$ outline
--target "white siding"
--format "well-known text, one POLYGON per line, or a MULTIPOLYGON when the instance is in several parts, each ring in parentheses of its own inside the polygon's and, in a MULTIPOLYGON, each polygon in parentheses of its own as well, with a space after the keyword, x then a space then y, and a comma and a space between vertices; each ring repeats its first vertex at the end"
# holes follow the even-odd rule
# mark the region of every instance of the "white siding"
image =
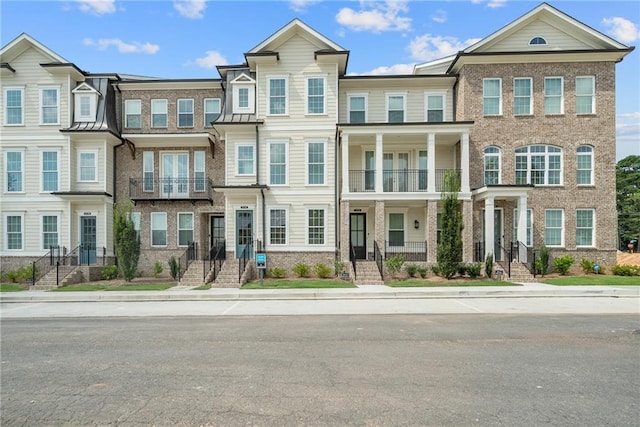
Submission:
POLYGON ((497 41, 496 44, 484 46, 477 51, 481 52, 494 52, 517 51, 554 49, 569 50, 588 49, 593 48, 579 39, 561 30, 557 27, 540 20, 537 20, 504 39, 497 41), (547 45, 540 45, 530 46, 528 41, 537 36, 543 37, 547 41, 547 45))

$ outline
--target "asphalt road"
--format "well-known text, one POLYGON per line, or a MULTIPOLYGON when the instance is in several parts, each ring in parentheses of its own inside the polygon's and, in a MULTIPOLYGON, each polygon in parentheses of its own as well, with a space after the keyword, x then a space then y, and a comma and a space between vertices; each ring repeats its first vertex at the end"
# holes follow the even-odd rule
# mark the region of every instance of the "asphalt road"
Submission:
POLYGON ((1 327, 1 426, 117 425, 122 426, 227 426, 246 425, 267 426, 312 425, 529 426, 637 426, 640 419, 640 321, 637 315, 417 315, 319 316, 272 316, 32 319, 3 319, 1 327))

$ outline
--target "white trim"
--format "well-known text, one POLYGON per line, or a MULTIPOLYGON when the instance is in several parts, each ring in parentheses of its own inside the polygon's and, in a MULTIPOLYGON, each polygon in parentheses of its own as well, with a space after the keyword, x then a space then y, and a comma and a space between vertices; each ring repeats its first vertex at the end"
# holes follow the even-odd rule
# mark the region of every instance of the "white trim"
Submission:
POLYGON ((206 118, 207 114, 212 114, 217 115, 221 114, 222 102, 221 98, 217 97, 210 97, 208 98, 204 98, 203 101, 203 118, 204 122, 203 124, 205 128, 209 128, 212 127, 211 122, 207 122, 206 118), (218 102, 218 106, 217 111, 207 111, 207 101, 216 101, 218 102))
MULTIPOLYGON (((543 242, 547 247, 560 248, 565 247, 565 213, 563 208, 550 208, 544 210, 544 221, 543 242), (560 245, 552 245, 546 243, 546 235, 547 227, 546 220, 548 211, 561 211, 561 241, 560 245)), ((557 228, 552 228, 555 229, 557 228)))
POLYGON ((202 192, 206 192, 207 188, 206 165, 206 152, 202 150, 193 151, 193 191, 198 193, 202 192), (199 172, 203 174, 202 180, 203 188, 198 190, 197 186, 198 182, 198 178, 195 174, 199 172), (197 164, 196 159, 197 155, 202 157, 202 170, 197 170, 197 164))
MULTIPOLYGON (((356 123, 351 121, 351 98, 364 98, 364 123, 368 123, 368 98, 369 94, 366 92, 347 92, 347 103, 346 107, 347 113, 347 119, 346 117, 348 123, 356 123)), ((355 110, 358 111, 360 110, 355 110)))
MULTIPOLYGON (((597 247, 596 242, 596 212, 595 208, 576 208, 575 213, 575 219, 576 231, 575 229, 576 247, 579 248, 593 248, 597 247), (579 245, 577 241, 578 229, 578 211, 591 211, 592 213, 591 219, 592 223, 591 232, 591 245, 579 245)), ((585 227, 581 229, 586 229, 585 227)))
MULTIPOLYGON (((482 116, 503 116, 503 93, 502 78, 498 77, 490 77, 488 78, 483 78, 482 83, 483 81, 482 102, 482 116), (487 96, 485 94, 485 82, 489 81, 491 80, 497 80, 499 83, 499 94, 497 97, 499 101, 498 112, 494 114, 489 114, 485 113, 485 103, 484 101, 487 96)), ((491 96, 490 99, 495 99, 495 96, 491 96)))
POLYGON ((267 213, 267 217, 268 223, 265 228, 266 228, 267 240, 268 242, 266 246, 270 247, 279 248, 286 247, 289 245, 290 237, 290 218, 289 205, 269 205, 266 207, 267 213), (271 243, 271 216, 272 210, 283 210, 285 213, 285 243, 271 243))
POLYGON ((592 115, 596 115, 596 79, 595 75, 579 75, 575 77, 575 114, 579 116, 592 115), (586 96, 584 95, 578 95, 577 90, 577 81, 581 78, 590 78, 592 82, 591 88, 592 90, 591 94, 592 104, 592 108, 590 112, 584 113, 578 113, 577 110, 578 101, 578 96, 586 96))
POLYGON ((514 153, 514 176, 516 179, 516 185, 523 185, 532 184, 539 186, 558 187, 564 185, 564 149, 561 147, 549 144, 533 144, 515 148, 514 153), (533 183, 532 180, 531 156, 544 156, 545 160, 544 179, 544 183, 533 183), (549 184, 549 156, 560 156, 559 183, 549 184), (523 170, 517 168, 517 156, 525 156, 527 160, 526 179, 524 183, 517 183, 517 172, 523 170), (545 152, 532 152, 530 148, 534 146, 540 146, 545 147, 545 152), (557 152, 549 152, 549 146, 561 150, 557 152), (526 153, 521 153, 516 150, 527 148, 526 153))
POLYGON ((232 108, 233 113, 244 114, 253 114, 255 111, 255 82, 253 79, 249 79, 249 81, 239 81, 240 76, 231 82, 232 86, 233 101, 232 108), (240 99, 239 94, 240 89, 244 89, 248 89, 248 103, 247 107, 240 107, 239 104, 240 99))
MULTIPOLYGON (((3 180, 6 182, 3 189, 4 193, 11 194, 22 194, 26 193, 25 186, 26 188, 25 167, 25 153, 26 149, 21 147, 22 148, 12 148, 3 150, 4 163, 3 180), (8 168, 8 153, 20 153, 20 165, 21 187, 20 191, 9 191, 8 168)), ((18 171, 12 171, 14 173, 18 171)))
POLYGON ((243 142, 241 143, 235 143, 235 176, 256 176, 256 148, 255 143, 243 142), (249 173, 240 173, 239 162, 239 151, 241 147, 252 147, 252 171, 249 173))
MULTIPOLYGON (((564 106, 565 102, 564 97, 564 76, 544 76, 543 99, 543 109, 544 115, 564 115, 564 106), (560 103, 560 112, 556 113, 547 113, 544 103, 547 99, 546 90, 547 79, 560 79, 561 86, 560 103)), ((555 96, 552 97, 555 98, 555 96)))
POLYGON ((513 77, 513 89, 512 93, 513 97, 513 116, 531 116, 534 114, 533 107, 533 96, 534 92, 533 83, 533 78, 529 77, 513 77), (515 108, 516 110, 516 98, 524 98, 527 96, 522 96, 516 97, 516 80, 529 80, 529 94, 527 95, 529 99, 529 109, 528 113, 516 113, 515 108))
POLYGON ((154 183, 155 178, 154 151, 143 151, 142 180, 143 178, 142 187, 142 192, 154 192, 155 186, 155 181, 154 183), (147 190, 146 181, 147 183, 145 173, 151 173, 151 180, 150 182, 151 188, 147 190), (146 161, 149 156, 150 158, 150 164, 147 163, 146 161), (146 167, 147 165, 150 165, 150 171, 146 167))
POLYGON ((150 128, 168 128, 168 99, 161 99, 153 98, 149 100, 150 109, 150 113, 149 124, 150 128), (154 126, 154 115, 164 115, 165 119, 165 123, 164 126, 154 126), (164 103, 164 112, 154 112, 154 102, 164 103))
POLYGON ((150 234, 149 238, 151 247, 167 247, 168 243, 167 216, 167 212, 150 212, 150 221, 149 226, 150 234), (161 231, 163 229, 153 229, 153 219, 155 215, 159 217, 164 216, 164 223, 165 241, 165 245, 153 245, 153 230, 161 231))
POLYGON ((266 116, 289 116, 289 75, 267 75, 266 78, 266 116), (273 80, 284 80, 285 92, 284 96, 285 100, 284 111, 283 113, 271 113, 271 89, 270 82, 273 80))
POLYGON ((180 98, 176 100, 176 128, 182 128, 180 129, 189 128, 193 128, 195 125, 195 103, 193 98, 180 98), (190 101, 191 108, 190 112, 180 112, 180 101, 190 101), (180 116, 181 114, 186 116, 191 115, 191 124, 182 126, 180 124, 180 116))
MULTIPOLYGON (((432 96, 441 96, 443 105, 442 106, 442 122, 447 121, 447 112, 446 108, 447 104, 447 91, 437 90, 426 90, 424 93, 424 121, 429 123, 428 116, 429 111, 428 104, 428 98, 432 96)), ((436 123, 435 121, 430 123, 436 123)))
POLYGON ((176 247, 187 247, 189 243, 185 244, 180 244, 180 231, 191 231, 192 237, 191 241, 194 241, 195 233, 195 217, 194 212, 176 212, 176 247), (191 229, 180 229, 180 215, 191 215, 191 229))
POLYGON ((85 150, 77 150, 77 177, 76 181, 83 183, 98 182, 98 161, 99 149, 90 149, 85 150), (90 153, 94 155, 94 170, 95 178, 92 180, 83 180, 81 172, 82 168, 81 160, 82 154, 86 153, 90 153))
MULTIPOLYGON (((402 123, 407 122, 407 91, 385 91, 385 118, 384 123, 402 123), (403 103, 403 120, 400 122, 389 122, 389 116, 390 111, 389 108, 389 97, 402 97, 403 103)), ((398 111, 397 109, 392 111, 398 111)))
POLYGON ((326 139, 309 139, 305 141, 305 156, 304 160, 305 166, 305 185, 308 186, 319 187, 328 185, 327 180, 327 171, 328 167, 327 156, 327 146, 328 144, 326 139), (320 184, 313 184, 309 182, 309 145, 312 143, 322 143, 324 148, 323 153, 323 182, 320 184))
POLYGON ((267 179, 268 185, 272 186, 281 187, 289 185, 289 140, 287 139, 279 140, 276 139, 272 140, 267 140, 267 179), (271 180, 272 177, 271 172, 271 147, 275 144, 283 144, 285 147, 285 157, 284 161, 285 171, 285 182, 283 183, 274 184, 271 180))
POLYGON ((19 212, 5 212, 3 215, 3 221, 4 225, 3 230, 3 239, 4 243, 3 248, 7 251, 11 253, 24 252, 25 248, 25 220, 24 222, 25 212, 23 211, 19 212), (8 217, 20 217, 21 219, 20 223, 21 245, 20 249, 9 249, 8 234, 8 217))
POLYGON ((594 178, 595 180, 594 171, 595 167, 594 162, 594 152, 595 150, 593 146, 585 144, 583 144, 576 147, 576 185, 579 187, 592 187, 595 185, 594 178), (590 176, 589 183, 584 184, 578 182, 578 172, 586 169, 579 169, 579 156, 590 156, 590 176), (589 148, 590 152, 578 152, 578 148, 585 147, 589 148))
POLYGON ((25 86, 11 86, 9 87, 5 87, 3 91, 4 99, 3 105, 4 111, 4 117, 3 126, 24 126, 25 122, 25 86), (7 100, 8 102, 7 93, 9 91, 20 91, 20 98, 21 106, 20 105, 21 112, 21 119, 19 123, 8 124, 8 113, 7 100))
MULTIPOLYGON (((327 74, 321 74, 319 75, 305 75, 305 115, 318 116, 324 116, 328 114, 327 109, 327 98, 328 94, 327 79, 327 74), (323 112, 309 112, 309 102, 310 98, 309 91, 309 79, 321 79, 323 83, 323 92, 322 96, 323 104, 323 112)), ((318 95, 314 95, 314 97, 319 97, 318 95)))
MULTIPOLYGON (((60 125, 60 117, 61 113, 60 108, 60 94, 61 90, 59 85, 55 86, 39 86, 39 124, 42 126, 53 126, 60 125), (56 122, 44 122, 44 108, 45 108, 43 96, 45 90, 51 90, 55 91, 56 95, 56 122)), ((48 105, 47 108, 52 108, 52 105, 48 105)))
POLYGON ((403 226, 402 230, 403 234, 403 239, 402 246, 404 246, 404 242, 408 241, 406 240, 408 232, 407 224, 408 212, 409 208, 387 208, 385 214, 386 218, 385 229, 385 241, 390 242, 391 240, 389 235, 390 231, 400 231, 399 229, 390 229, 390 214, 399 214, 403 215, 403 226))
POLYGON ((142 103, 141 99, 126 99, 124 107, 124 129, 140 129, 142 126, 142 103), (139 118, 139 126, 129 126, 129 116, 133 117, 138 116, 139 118), (129 112, 136 103, 140 109, 138 113, 129 112))
POLYGON ((484 148, 483 151, 483 185, 492 185, 486 183, 486 165, 485 160, 487 156, 498 157, 498 180, 497 185, 502 184, 502 150, 499 146, 491 145, 484 148), (486 153, 486 150, 490 148, 494 148, 499 151, 496 153, 486 153))
MULTIPOLYGON (((61 190, 60 189, 60 148, 43 148, 40 152, 40 193, 49 193, 61 190), (44 172, 45 172, 43 168, 44 164, 44 153, 49 153, 52 152, 56 153, 56 169, 55 171, 57 175, 56 190, 45 190, 44 187, 45 180, 44 179, 44 172)), ((52 171, 46 171, 49 172, 54 172, 52 171)))
POLYGON ((60 213, 42 212, 40 214, 40 249, 44 251, 49 251, 50 249, 44 247, 44 217, 56 217, 56 234, 57 246, 61 245, 60 244, 60 213))
MULTIPOLYGON (((527 226, 531 226, 525 228, 530 229, 530 234, 528 230, 526 233, 527 240, 531 239, 532 240, 523 243, 528 247, 532 247, 533 243, 534 235, 534 217, 533 208, 527 207, 527 226), (529 219, 532 220, 529 225, 529 219)), ((513 208, 513 213, 512 222, 513 228, 512 233, 515 233, 512 236, 512 241, 517 240, 518 216, 519 218, 518 207, 513 208)))
POLYGON ((326 246, 327 244, 328 214, 328 205, 306 205, 305 208, 305 244, 314 247, 319 247, 326 246), (316 243, 309 243, 309 210, 321 210, 324 212, 323 217, 323 243, 320 244, 316 243))

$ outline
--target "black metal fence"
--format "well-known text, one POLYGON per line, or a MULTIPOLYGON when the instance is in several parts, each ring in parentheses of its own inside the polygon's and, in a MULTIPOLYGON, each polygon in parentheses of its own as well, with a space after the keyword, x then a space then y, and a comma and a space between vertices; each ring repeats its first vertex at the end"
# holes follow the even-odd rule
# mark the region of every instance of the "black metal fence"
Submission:
POLYGON ((197 259, 197 243, 193 241, 189 241, 186 249, 183 253, 178 259, 178 270, 179 272, 178 277, 178 281, 180 281, 185 271, 187 271, 192 261, 197 259))
POLYGON ((422 262, 427 262, 427 241, 405 241, 401 242, 389 241, 385 241, 385 260, 393 256, 400 255, 404 257, 405 261, 422 262))
MULTIPOLYGON (((382 171, 366 170, 349 170, 349 192, 375 192, 375 181, 376 173, 382 173, 383 192, 428 192, 428 171, 425 169, 395 169, 382 171)), ((452 169, 435 169, 435 191, 439 192, 442 191, 445 173, 452 169)), ((459 182, 461 177, 461 171, 457 169, 453 170, 457 175, 459 182)))
POLYGON ((356 256, 356 254, 354 246, 351 243, 350 246, 350 261, 352 265, 354 277, 355 280, 357 277, 356 256))
POLYGON ((200 178, 180 178, 176 177, 168 178, 135 178, 131 177, 129 180, 129 195, 132 200, 166 200, 177 199, 204 200, 213 201, 213 181, 209 178, 204 177, 200 178))
POLYGON ((224 239, 215 241, 209 250, 207 256, 203 265, 203 282, 205 281, 207 276, 209 272, 213 271, 212 281, 215 281, 219 273, 226 258, 226 243, 224 239))
POLYGON ((381 278, 384 278, 384 274, 383 257, 381 252, 377 241, 374 241, 374 259, 378 268, 380 275, 381 278))

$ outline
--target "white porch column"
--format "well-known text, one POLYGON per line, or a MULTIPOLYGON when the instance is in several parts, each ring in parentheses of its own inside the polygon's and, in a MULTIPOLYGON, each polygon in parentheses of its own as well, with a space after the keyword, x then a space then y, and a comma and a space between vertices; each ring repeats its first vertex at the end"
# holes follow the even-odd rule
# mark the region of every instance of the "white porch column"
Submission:
POLYGON ((436 189, 435 183, 436 185, 435 152, 435 134, 429 132, 428 137, 428 148, 427 159, 428 163, 427 180, 427 191, 430 193, 435 193, 436 189))
MULTIPOLYGON (((526 244, 527 240, 527 195, 525 194, 518 199, 518 219, 517 236, 517 240, 525 244, 526 244)), ((523 245, 519 245, 519 256, 520 262, 527 262, 527 253, 526 249, 523 245)))
POLYGON ((496 255, 494 252, 495 248, 495 239, 494 220, 495 202, 493 197, 485 199, 485 215, 484 222, 485 256, 485 260, 489 253, 492 253, 495 261, 496 255))
POLYGON ((376 136, 375 161, 375 193, 383 193, 383 135, 379 133, 376 136))
POLYGON ((463 133, 461 140, 461 192, 466 193, 470 191, 469 174, 470 161, 469 154, 469 133, 463 133))
POLYGON ((346 135, 342 135, 341 157, 342 173, 342 189, 341 193, 344 194, 349 192, 349 148, 348 135, 344 134, 346 135))

